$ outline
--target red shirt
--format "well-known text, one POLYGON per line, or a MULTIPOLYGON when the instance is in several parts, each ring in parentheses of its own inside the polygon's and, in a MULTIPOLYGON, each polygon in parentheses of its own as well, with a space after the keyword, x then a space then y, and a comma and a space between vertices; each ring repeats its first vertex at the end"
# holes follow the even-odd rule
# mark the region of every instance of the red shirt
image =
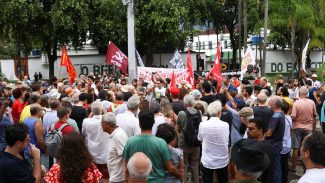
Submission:
MULTIPOLYGON (((70 133, 74 131, 73 127, 69 125, 65 126, 62 130, 62 135, 64 135, 70 133)), ((55 123, 54 128, 58 130, 61 126, 62 125, 67 122, 57 121, 59 122, 55 123)))
MULTIPOLYGON (((94 167, 90 167, 86 169, 82 176, 82 183, 90 183, 99 182, 100 178, 101 180, 102 175, 99 171, 95 165, 92 166, 94 167)), ((60 177, 60 166, 57 162, 56 164, 54 164, 44 178, 47 183, 60 183, 59 179, 60 177)))
POLYGON ((14 123, 15 124, 19 123, 20 116, 22 111, 24 107, 23 103, 18 99, 15 99, 12 106, 12 115, 14 123))

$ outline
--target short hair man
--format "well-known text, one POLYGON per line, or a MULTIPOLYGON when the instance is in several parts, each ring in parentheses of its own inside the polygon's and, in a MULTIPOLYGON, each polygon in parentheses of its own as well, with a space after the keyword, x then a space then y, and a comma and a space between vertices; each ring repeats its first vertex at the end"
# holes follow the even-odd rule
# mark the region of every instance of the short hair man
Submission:
POLYGON ((269 166, 270 162, 269 156, 265 153, 264 147, 258 140, 252 139, 243 139, 239 141, 233 146, 231 153, 231 158, 235 165, 236 169, 236 179, 238 179, 232 183, 246 183, 250 182, 252 183, 256 183, 257 178, 262 172, 264 170, 269 166))
MULTIPOLYGON (((192 145, 187 143, 185 139, 184 130, 188 121, 188 119, 194 116, 201 115, 199 111, 193 108, 195 103, 194 95, 190 94, 186 94, 188 95, 185 95, 183 100, 186 108, 188 108, 184 111, 180 111, 178 115, 177 122, 177 128, 179 133, 180 133, 179 137, 178 146, 183 150, 184 156, 185 167, 186 171, 189 168, 191 171, 191 178, 192 182, 199 182, 199 175, 200 153, 200 146, 198 145, 194 147, 190 146, 192 145)), ((193 128, 197 128, 198 131, 198 124, 197 127, 193 125, 193 128)), ((185 178, 187 178, 187 171, 185 173, 185 178)))
POLYGON ((213 177, 214 172, 217 172, 218 182, 221 183, 226 183, 228 180, 228 169, 229 157, 228 153, 229 133, 229 127, 228 123, 220 120, 222 113, 222 105, 220 101, 216 101, 211 103, 210 103, 207 109, 208 113, 211 118, 207 121, 201 122, 199 126, 198 140, 202 141, 202 154, 201 161, 202 165, 203 181, 206 183, 213 183, 213 177))
MULTIPOLYGON (((21 113, 19 121, 21 123, 27 118, 31 116, 30 110, 31 106, 32 105, 28 105, 24 107, 21 113)), ((37 92, 33 92, 30 97, 30 100, 31 104, 40 104, 41 100, 41 97, 39 93, 37 92)))
POLYGON ((108 179, 107 162, 107 151, 108 153, 107 147, 108 149, 107 143, 109 139, 107 134, 104 133, 101 125, 102 117, 103 106, 101 102, 100 101, 96 101, 92 103, 91 107, 91 111, 93 115, 92 117, 84 119, 82 125, 82 133, 85 137, 85 143, 97 166, 99 170, 103 175, 102 179, 108 179))
POLYGON ((303 142, 300 150, 300 154, 304 163, 306 167, 306 173, 302 176, 298 182, 299 183, 321 183, 325 182, 325 158, 324 160, 325 154, 325 134, 324 134, 320 132, 314 132, 313 134, 309 135, 305 138, 303 142))
POLYGON ((153 170, 150 174, 148 178, 148 182, 154 181, 157 182, 164 182, 165 174, 165 169, 170 174, 180 178, 182 175, 182 171, 174 167, 171 161, 172 158, 167 145, 163 139, 156 137, 152 135, 152 127, 154 123, 154 113, 151 111, 141 111, 139 114, 139 118, 141 129, 141 134, 136 136, 130 137, 124 149, 124 158, 127 164, 133 155, 137 152, 142 152, 148 156, 151 161, 153 165, 153 170))
POLYGON ((144 153, 140 152, 136 152, 129 160, 127 164, 127 167, 129 175, 129 182, 132 183, 146 183, 149 176, 152 170, 152 164, 150 160, 144 153))
POLYGON ((272 147, 272 154, 274 166, 274 181, 277 182, 281 182, 282 178, 281 156, 280 152, 281 152, 283 145, 283 140, 285 129, 285 116, 283 112, 282 111, 282 98, 279 96, 272 96, 269 101, 269 105, 270 107, 273 111, 274 112, 272 117, 270 121, 269 122, 267 131, 265 135, 266 140, 267 140, 271 143, 272 147))
POLYGON ((116 120, 117 126, 121 127, 127 135, 128 137, 140 134, 141 130, 139 124, 139 120, 136 116, 137 112, 138 112, 138 108, 140 104, 140 98, 137 96, 135 95, 128 99, 127 106, 128 110, 123 113, 119 114, 116 115, 116 120))
POLYGON ((128 137, 122 128, 118 127, 116 124, 116 119, 114 113, 110 112, 103 115, 101 123, 102 125, 103 131, 109 134, 109 139, 107 142, 108 149, 107 149, 109 153, 107 153, 107 164, 109 175, 109 182, 121 182, 125 181, 125 167, 123 157, 123 152, 125 144, 127 143, 128 137))
POLYGON ((252 108, 254 113, 254 117, 262 119, 265 123, 266 128, 267 127, 270 120, 273 114, 273 111, 268 107, 267 103, 268 97, 265 93, 262 92, 257 95, 257 106, 253 106, 252 108))
MULTIPOLYGON (((265 123, 262 119, 258 118, 252 118, 254 119, 250 119, 248 124, 247 127, 248 130, 247 133, 249 139, 255 139, 259 141, 264 147, 265 152, 266 152, 269 157, 271 162, 272 162, 272 148, 270 142, 269 142, 264 139, 265 132, 266 130, 265 123)), ((260 181, 264 183, 274 183, 274 175, 273 177, 274 172, 274 168, 272 163, 270 163, 270 165, 264 170, 262 174, 258 179, 260 181)))
POLYGON ((295 102, 294 102, 291 115, 292 121, 293 121, 292 126, 293 131, 292 132, 292 146, 294 149, 292 159, 292 164, 291 171, 295 171, 298 157, 298 153, 300 146, 301 148, 301 143, 304 138, 313 131, 315 130, 316 125, 316 121, 315 119, 317 115, 316 107, 314 102, 306 97, 308 90, 305 86, 304 86, 299 89, 299 97, 300 99, 295 102))
POLYGON ((33 145, 28 143, 30 139, 29 134, 29 130, 27 126, 20 123, 13 126, 9 126, 6 130, 6 142, 8 146, 5 150, 0 152, 0 183, 22 182, 31 183, 37 182, 41 182, 41 171, 40 154, 40 150, 33 145), (29 165, 21 154, 22 154, 24 150, 29 145, 29 151, 30 155, 33 159, 33 166, 31 170, 29 165))

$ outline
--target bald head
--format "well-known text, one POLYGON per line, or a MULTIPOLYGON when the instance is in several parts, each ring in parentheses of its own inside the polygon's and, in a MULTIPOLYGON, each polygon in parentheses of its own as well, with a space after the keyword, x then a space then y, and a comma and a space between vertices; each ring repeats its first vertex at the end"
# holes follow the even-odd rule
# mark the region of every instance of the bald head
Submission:
POLYGON ((127 164, 128 171, 129 173, 130 179, 135 180, 146 180, 150 173, 152 169, 152 165, 150 160, 145 154, 141 152, 137 152, 130 158, 127 164))
POLYGON ((268 98, 268 96, 263 92, 261 92, 261 93, 257 95, 257 99, 259 104, 265 104, 268 98))
POLYGON ((303 86, 299 89, 299 97, 306 97, 306 96, 308 92, 308 91, 307 87, 303 86))
POLYGON ((32 116, 34 116, 40 114, 42 111, 42 106, 40 104, 36 103, 32 104, 30 106, 30 112, 32 116))

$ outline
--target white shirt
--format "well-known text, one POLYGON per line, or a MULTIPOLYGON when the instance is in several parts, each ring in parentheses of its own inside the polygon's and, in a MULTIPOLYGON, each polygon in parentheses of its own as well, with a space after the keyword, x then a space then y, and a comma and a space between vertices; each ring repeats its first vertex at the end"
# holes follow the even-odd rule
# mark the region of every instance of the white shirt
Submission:
POLYGON ((211 117, 210 120, 200 123, 199 128, 198 136, 198 140, 202 141, 202 154, 201 161, 204 167, 211 169, 217 169, 224 168, 229 162, 228 148, 229 136, 229 127, 228 123, 222 121, 217 117, 211 117))
POLYGON ((125 132, 119 127, 118 127, 109 135, 108 146, 107 164, 108 168, 109 176, 110 174, 109 182, 120 182, 125 181, 125 167, 123 159, 123 155, 124 147, 127 142, 128 138, 125 132))
POLYGON ((159 125, 165 123, 165 119, 163 115, 161 114, 155 114, 154 118, 155 122, 152 128, 152 135, 156 135, 157 129, 159 125))
POLYGON ((160 90, 157 86, 155 89, 155 93, 157 98, 160 98, 160 96, 165 96, 166 88, 164 87, 163 86, 160 90))
POLYGON ((325 168, 321 169, 318 169, 315 168, 311 169, 307 169, 305 174, 299 179, 298 183, 324 183, 325 181, 325 168))
POLYGON ((116 117, 116 122, 117 126, 121 127, 127 135, 129 137, 137 135, 141 133, 141 130, 139 125, 139 121, 132 112, 128 111, 125 112, 121 114, 118 114, 116 117))
POLYGON ((52 110, 48 112, 44 115, 43 120, 43 124, 47 132, 50 129, 51 125, 59 120, 59 118, 57 116, 57 112, 56 110, 52 110))
POLYGON ((317 81, 312 81, 312 86, 318 88, 322 85, 321 84, 320 81, 316 80, 317 81))
POLYGON ((85 143, 87 147, 95 162, 95 163, 100 164, 106 164, 107 158, 107 153, 108 143, 107 145, 108 138, 108 134, 104 133, 101 124, 102 115, 95 115, 91 118, 86 118, 83 120, 82 127, 82 134, 84 135, 85 139, 85 143))

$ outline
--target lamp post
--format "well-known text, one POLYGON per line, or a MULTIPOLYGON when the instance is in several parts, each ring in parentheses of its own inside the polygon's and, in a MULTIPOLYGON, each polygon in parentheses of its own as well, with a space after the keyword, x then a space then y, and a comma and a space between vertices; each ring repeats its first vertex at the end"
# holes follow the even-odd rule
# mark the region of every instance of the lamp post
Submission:
POLYGON ((134 11, 134 0, 122 0, 123 5, 127 5, 127 23, 128 29, 127 27, 128 33, 128 69, 129 81, 130 83, 133 79, 137 78, 137 72, 135 54, 135 30, 134 11))

